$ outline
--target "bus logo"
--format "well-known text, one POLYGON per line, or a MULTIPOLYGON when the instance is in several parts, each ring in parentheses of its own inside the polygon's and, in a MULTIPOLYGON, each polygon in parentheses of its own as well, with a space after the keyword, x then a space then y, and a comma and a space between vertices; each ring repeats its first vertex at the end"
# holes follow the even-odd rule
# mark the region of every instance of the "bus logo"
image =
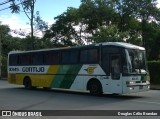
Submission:
POLYGON ((87 71, 88 74, 93 74, 94 73, 94 69, 97 67, 88 67, 88 68, 83 70, 87 71))

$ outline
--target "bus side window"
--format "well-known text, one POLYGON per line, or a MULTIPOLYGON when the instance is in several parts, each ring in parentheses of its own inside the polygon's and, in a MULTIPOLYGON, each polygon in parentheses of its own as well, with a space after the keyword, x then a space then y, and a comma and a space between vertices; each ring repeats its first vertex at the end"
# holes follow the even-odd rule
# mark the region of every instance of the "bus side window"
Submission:
POLYGON ((98 61, 98 50, 96 49, 91 49, 89 50, 88 51, 88 62, 95 63, 98 61))
POLYGON ((80 61, 81 63, 85 63, 90 64, 99 62, 98 61, 98 49, 94 48, 91 49, 81 50, 80 55, 80 61))
POLYGON ((18 64, 19 62, 19 56, 15 54, 12 54, 8 57, 10 57, 9 60, 9 65, 13 66, 18 64))
POLYGON ((112 79, 120 79, 120 56, 118 55, 112 55, 111 58, 111 73, 112 79))
POLYGON ((70 54, 70 63, 73 64, 78 63, 79 57, 79 51, 77 50, 73 51, 71 51, 70 54))
POLYGON ((33 65, 43 65, 43 54, 37 53, 39 54, 35 54, 31 55, 33 56, 33 65))
POLYGON ((79 55, 77 50, 73 51, 63 51, 62 54, 62 64, 73 64, 78 63, 78 57, 79 55))
POLYGON ((62 64, 69 64, 70 60, 70 52, 69 51, 65 51, 63 52, 62 53, 62 64))
POLYGON ((52 53, 51 59, 52 59, 51 63, 52 61, 52 64, 59 64, 60 56, 58 52, 53 54, 52 53))
POLYGON ((60 57, 59 52, 45 52, 43 55, 44 64, 47 65, 55 65, 59 64, 60 57))
POLYGON ((83 63, 87 63, 87 50, 81 50, 80 53, 80 62, 83 63))

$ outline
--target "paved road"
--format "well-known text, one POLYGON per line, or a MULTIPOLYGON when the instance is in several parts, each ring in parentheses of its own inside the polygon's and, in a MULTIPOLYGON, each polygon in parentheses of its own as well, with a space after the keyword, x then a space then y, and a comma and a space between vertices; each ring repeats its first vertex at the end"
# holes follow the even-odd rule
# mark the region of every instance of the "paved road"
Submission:
MULTIPOLYGON (((106 94, 100 97, 92 96, 87 93, 68 92, 66 91, 48 90, 39 89, 31 90, 27 90, 22 87, 24 86, 20 86, 8 84, 8 82, 4 80, 0 80, 0 109, 3 110, 160 110, 160 91, 158 90, 152 90, 135 94, 121 95, 114 95, 106 94)), ((57 117, 58 119, 65 118, 63 117, 57 117)), ((75 118, 73 117, 65 117, 66 118, 75 118)), ((90 119, 92 117, 86 117, 90 119)), ((149 119, 152 117, 146 117, 149 119)), ((134 117, 129 117, 132 118, 134 117)), ((155 119, 157 118, 156 116, 155 119)))

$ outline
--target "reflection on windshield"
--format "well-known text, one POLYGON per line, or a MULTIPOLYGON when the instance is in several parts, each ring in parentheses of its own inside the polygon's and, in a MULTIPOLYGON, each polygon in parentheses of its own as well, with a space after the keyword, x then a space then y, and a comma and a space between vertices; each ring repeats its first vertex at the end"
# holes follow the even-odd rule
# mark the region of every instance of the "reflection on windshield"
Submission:
POLYGON ((127 52, 128 62, 129 68, 129 72, 134 73, 145 73, 146 71, 146 64, 145 55, 145 51, 137 50, 128 49, 127 52))

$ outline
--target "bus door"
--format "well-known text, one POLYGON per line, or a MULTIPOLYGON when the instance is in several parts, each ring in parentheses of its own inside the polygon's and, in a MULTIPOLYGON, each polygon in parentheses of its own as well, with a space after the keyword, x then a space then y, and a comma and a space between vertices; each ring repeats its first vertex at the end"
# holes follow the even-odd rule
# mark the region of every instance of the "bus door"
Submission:
POLYGON ((119 54, 111 54, 110 57, 110 70, 111 74, 110 83, 110 91, 113 93, 122 93, 123 87, 123 81, 121 75, 121 60, 119 59, 121 59, 119 54))

